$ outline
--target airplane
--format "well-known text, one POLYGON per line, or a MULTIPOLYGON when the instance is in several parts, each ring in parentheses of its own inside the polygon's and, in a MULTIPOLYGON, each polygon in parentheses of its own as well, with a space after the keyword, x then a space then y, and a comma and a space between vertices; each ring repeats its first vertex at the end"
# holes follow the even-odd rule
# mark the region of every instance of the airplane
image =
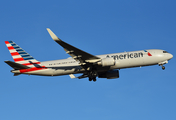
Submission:
POLYGON ((53 76, 68 75, 72 78, 76 78, 80 79, 88 77, 89 81, 93 81, 95 82, 97 77, 99 78, 103 78, 112 79, 119 78, 119 71, 120 69, 136 67, 148 66, 153 65, 157 65, 161 66, 163 70, 165 69, 164 64, 168 63, 169 60, 173 58, 173 55, 164 50, 157 49, 153 49, 134 51, 129 52, 115 53, 100 55, 96 55, 96 56, 79 49, 63 41, 59 38, 48 28, 47 29, 47 30, 53 40, 59 44, 64 49, 66 53, 70 55, 71 57, 64 59, 48 61, 41 62, 35 59, 14 42, 12 41, 5 41, 5 43, 7 47, 11 54, 14 61, 3 61, 13 68, 14 69, 10 71, 15 74, 13 75, 16 76, 22 74, 32 75, 49 76, 53 76), (73 74, 77 74, 80 73, 83 75, 77 77, 73 74))

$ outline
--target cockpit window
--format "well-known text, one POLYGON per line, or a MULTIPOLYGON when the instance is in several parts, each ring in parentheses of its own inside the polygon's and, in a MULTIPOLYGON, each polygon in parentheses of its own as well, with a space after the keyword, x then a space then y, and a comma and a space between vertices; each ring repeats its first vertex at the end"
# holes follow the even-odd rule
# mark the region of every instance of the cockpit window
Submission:
POLYGON ((169 53, 167 51, 163 51, 163 53, 169 53))

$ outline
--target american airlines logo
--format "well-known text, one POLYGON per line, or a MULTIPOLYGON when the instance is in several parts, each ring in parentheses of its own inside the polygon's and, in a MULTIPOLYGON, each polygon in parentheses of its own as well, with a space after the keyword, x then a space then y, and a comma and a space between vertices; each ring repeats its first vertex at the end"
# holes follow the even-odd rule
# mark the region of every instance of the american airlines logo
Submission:
POLYGON ((146 52, 148 56, 152 56, 152 54, 145 50, 143 51, 146 52))
POLYGON ((116 60, 123 59, 136 58, 143 57, 143 53, 141 52, 139 53, 129 53, 117 55, 113 55, 111 56, 107 55, 106 57, 108 58, 109 57, 113 57, 115 61, 116 60))

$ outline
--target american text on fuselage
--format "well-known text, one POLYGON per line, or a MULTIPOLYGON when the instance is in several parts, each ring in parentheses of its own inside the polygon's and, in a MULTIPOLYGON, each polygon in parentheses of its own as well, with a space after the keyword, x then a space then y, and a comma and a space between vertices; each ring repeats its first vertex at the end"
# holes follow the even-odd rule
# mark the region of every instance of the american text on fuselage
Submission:
POLYGON ((125 59, 134 58, 143 57, 143 53, 141 52, 137 53, 129 53, 117 55, 113 55, 109 56, 109 55, 106 56, 107 58, 112 57, 115 59, 113 60, 125 59))

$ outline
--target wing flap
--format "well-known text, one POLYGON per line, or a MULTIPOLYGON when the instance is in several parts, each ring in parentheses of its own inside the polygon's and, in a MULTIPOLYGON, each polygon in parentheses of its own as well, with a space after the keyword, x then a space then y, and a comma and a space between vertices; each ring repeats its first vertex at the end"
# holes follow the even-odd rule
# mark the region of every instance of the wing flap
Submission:
POLYGON ((86 74, 84 74, 80 76, 76 77, 76 76, 72 74, 68 75, 71 76, 69 77, 73 79, 76 78, 80 79, 88 77, 88 75, 86 74))

